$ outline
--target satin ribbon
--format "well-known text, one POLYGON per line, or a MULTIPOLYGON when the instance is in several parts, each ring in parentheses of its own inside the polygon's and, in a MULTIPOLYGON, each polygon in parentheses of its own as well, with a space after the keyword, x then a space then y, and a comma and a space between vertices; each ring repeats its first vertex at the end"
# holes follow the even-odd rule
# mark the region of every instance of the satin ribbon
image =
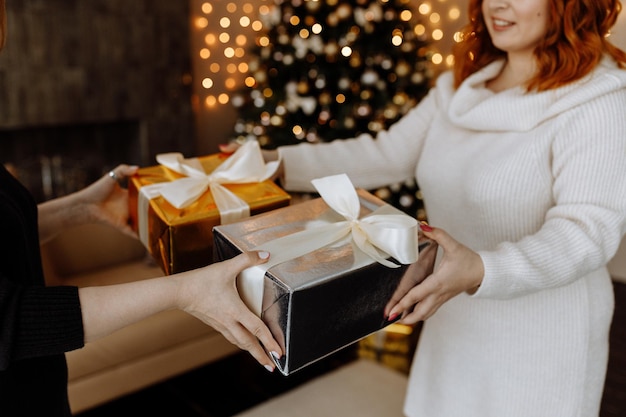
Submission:
POLYGON ((187 207, 197 200, 201 195, 210 190, 220 215, 221 224, 231 223, 250 216, 250 206, 245 202, 221 184, 238 184, 262 182, 272 177, 278 168, 279 161, 265 163, 259 144, 255 141, 249 141, 242 145, 210 174, 206 174, 200 162, 197 158, 185 159, 181 153, 171 153, 159 154, 156 158, 160 165, 164 166, 187 177, 168 182, 158 183, 141 187, 138 206, 139 238, 149 248, 148 215, 149 200, 161 196, 173 206, 179 209, 187 207))
POLYGON ((347 239, 354 243, 355 249, 364 253, 371 259, 391 268, 401 266, 387 259, 392 257, 402 264, 410 264, 417 261, 418 253, 418 225, 416 219, 402 213, 388 205, 383 206, 359 220, 360 203, 355 189, 346 174, 342 174, 313 180, 313 184, 322 198, 334 211, 343 216, 344 220, 325 224, 276 239, 257 246, 254 250, 270 251, 271 257, 267 263, 246 269, 239 275, 237 284, 241 297, 249 308, 260 317, 262 312, 262 304, 265 273, 274 266, 324 247, 347 239))

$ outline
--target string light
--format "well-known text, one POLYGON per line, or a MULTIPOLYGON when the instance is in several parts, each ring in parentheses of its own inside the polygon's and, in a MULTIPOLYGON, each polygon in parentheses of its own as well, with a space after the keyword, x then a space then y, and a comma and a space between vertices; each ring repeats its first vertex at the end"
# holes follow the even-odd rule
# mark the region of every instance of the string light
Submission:
MULTIPOLYGON (((231 97, 242 84, 251 87, 257 84, 263 76, 259 71, 255 72, 251 66, 248 48, 255 43, 261 46, 269 46, 271 40, 263 33, 265 29, 276 25, 281 16, 275 14, 276 7, 273 0, 255 0, 242 3, 234 2, 216 2, 202 1, 198 4, 191 21, 195 36, 204 40, 195 54, 200 60, 200 73, 195 76, 201 80, 202 92, 206 96, 199 98, 207 108, 214 108, 218 104, 227 104, 232 102, 231 97)), ((422 2, 411 9, 403 10, 398 16, 401 21, 409 22, 415 14, 423 16, 429 27, 421 23, 417 24, 412 32, 418 39, 433 42, 425 51, 420 51, 419 55, 428 58, 436 72, 452 66, 455 59, 448 53, 441 52, 445 47, 446 51, 450 47, 444 44, 446 40, 449 44, 460 41, 459 34, 446 28, 458 26, 463 13, 452 0, 431 0, 422 2), (440 50, 439 44, 444 45, 440 50)), ((352 9, 346 5, 342 5, 336 0, 304 0, 311 10, 316 10, 322 1, 331 6, 339 5, 334 13, 330 14, 326 22, 301 21, 300 17, 294 15, 289 18, 289 23, 295 26, 304 25, 299 32, 299 37, 306 42, 315 41, 325 30, 324 25, 335 24, 352 16, 352 9)), ((350 66, 362 66, 362 57, 355 55, 349 44, 336 44, 330 43, 314 53, 325 54, 330 59, 337 53, 350 58, 350 66)), ((371 29, 368 23, 380 18, 374 8, 363 7, 364 24, 361 29, 366 31, 371 29)), ((392 36, 392 44, 401 48, 406 44, 403 37, 407 35, 400 32, 392 36)), ((294 61, 294 55, 285 55, 280 58, 285 65, 294 61)), ((308 61, 314 62, 314 55, 309 52, 305 56, 308 61)), ((358 36, 358 31, 349 35, 347 42, 353 37, 358 36)), ((390 0, 377 0, 382 4, 390 0)), ((337 100, 343 100, 338 95, 337 100)))

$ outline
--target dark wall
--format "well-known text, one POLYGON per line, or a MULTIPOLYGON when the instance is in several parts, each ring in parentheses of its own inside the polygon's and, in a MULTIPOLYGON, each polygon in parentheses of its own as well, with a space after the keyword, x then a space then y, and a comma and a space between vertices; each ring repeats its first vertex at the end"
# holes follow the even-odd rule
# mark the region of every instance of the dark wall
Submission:
MULTIPOLYGON (((109 123, 136 122, 141 128, 140 149, 137 163, 153 164, 156 153, 175 150, 190 155, 194 154, 193 114, 191 107, 191 79, 189 37, 189 5, 187 1, 171 0, 17 0, 7 2, 9 31, 6 48, 0 55, 0 141, 16 136, 16 132, 43 127, 83 125, 96 126, 109 123)), ((20 142, 25 137, 20 133, 20 142)))

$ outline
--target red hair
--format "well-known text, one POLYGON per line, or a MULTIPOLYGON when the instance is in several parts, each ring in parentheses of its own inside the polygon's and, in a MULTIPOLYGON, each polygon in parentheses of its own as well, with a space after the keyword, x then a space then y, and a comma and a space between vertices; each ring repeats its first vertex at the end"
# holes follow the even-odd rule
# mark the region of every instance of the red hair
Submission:
MULTIPOLYGON (((602 59, 605 54, 611 56, 621 68, 626 68, 626 53, 609 42, 607 37, 616 21, 622 7, 619 0, 552 0, 549 7, 550 11, 547 34, 543 40, 535 49, 534 53, 538 66, 537 74, 529 80, 526 86, 527 90, 543 91, 559 87, 577 80, 590 73, 602 59)), ((481 8, 483 0, 470 0, 469 7, 470 22, 462 31, 462 41, 456 44, 454 49, 455 65, 454 69, 455 87, 459 86, 467 77, 499 58, 506 57, 506 53, 494 46, 487 30, 481 8)))

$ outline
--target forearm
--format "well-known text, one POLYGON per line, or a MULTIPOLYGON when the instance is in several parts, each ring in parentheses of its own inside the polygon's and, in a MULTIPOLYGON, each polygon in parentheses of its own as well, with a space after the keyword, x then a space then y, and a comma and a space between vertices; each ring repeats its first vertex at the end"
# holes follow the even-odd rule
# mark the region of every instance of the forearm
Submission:
POLYGON ((415 176, 416 162, 419 158, 436 106, 433 97, 429 96, 424 101, 387 130, 379 132, 375 138, 367 134, 360 135, 352 139, 336 140, 329 143, 310 144, 306 143, 298 145, 279 147, 279 153, 283 162, 284 176, 282 184, 288 191, 316 191, 310 182, 314 178, 344 173, 348 175, 357 188, 372 189, 405 181, 415 176))
POLYGON ((274 367, 273 362, 264 349, 281 354, 280 346, 274 339, 266 325, 245 306, 236 289, 236 277, 243 269, 265 262, 270 255, 263 252, 247 252, 226 261, 212 264, 206 267, 164 277, 113 286, 85 288, 79 290, 85 343, 96 340, 143 319, 165 310, 176 309, 187 312, 223 334, 227 340, 248 351, 261 363, 271 371, 274 367))
POLYGON ((38 222, 40 243, 44 243, 58 234, 62 230, 74 226, 88 222, 88 210, 85 210, 84 204, 76 193, 47 201, 38 205, 38 222))
POLYGON ((96 340, 129 325, 162 311, 177 308, 176 302, 179 282, 177 277, 162 277, 153 279, 109 286, 81 288, 79 292, 83 321, 85 343, 96 340))
MULTIPOLYGON (((127 190, 121 188, 115 180, 109 175, 105 175, 89 186, 72 194, 43 203, 38 206, 39 216, 39 236, 42 243, 52 238, 63 229, 87 223, 100 223, 107 224, 123 232, 135 236, 128 224, 128 201, 127 190)), ((124 178, 134 174, 138 168, 134 166, 121 165, 116 168, 116 177, 124 178)))

